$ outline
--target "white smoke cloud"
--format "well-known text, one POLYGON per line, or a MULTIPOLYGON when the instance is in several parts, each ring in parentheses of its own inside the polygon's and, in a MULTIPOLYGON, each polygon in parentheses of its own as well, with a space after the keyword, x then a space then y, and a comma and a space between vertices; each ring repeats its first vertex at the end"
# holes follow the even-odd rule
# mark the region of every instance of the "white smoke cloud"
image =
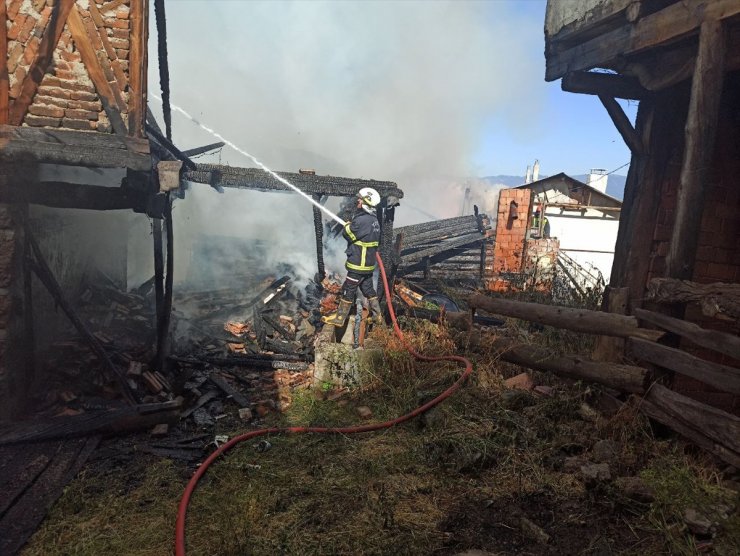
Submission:
MULTIPOLYGON (((317 173, 397 181, 406 196, 396 213, 399 224, 460 215, 465 188, 469 186, 484 211, 495 213, 495 200, 484 184, 465 181, 474 171, 473 155, 485 131, 486 121, 511 126, 534 126, 544 91, 542 84, 541 25, 533 26, 505 2, 243 2, 212 0, 168 2, 167 9, 172 100, 276 170, 296 171, 300 167, 316 168, 317 173)), ((192 189, 176 209, 178 246, 186 250, 194 233, 216 234, 221 228, 241 237, 268 237, 275 242, 275 256, 297 264, 315 266, 311 208, 293 196, 234 191, 221 196, 207 188, 192 189)), ((177 114, 173 115, 174 140, 182 149, 212 142, 212 138, 177 114)), ((212 160, 234 165, 253 166, 244 156, 225 150, 212 160)), ((156 34, 152 32, 149 90, 157 91, 156 34)), ((159 114, 160 106, 151 100, 151 108, 159 114)))

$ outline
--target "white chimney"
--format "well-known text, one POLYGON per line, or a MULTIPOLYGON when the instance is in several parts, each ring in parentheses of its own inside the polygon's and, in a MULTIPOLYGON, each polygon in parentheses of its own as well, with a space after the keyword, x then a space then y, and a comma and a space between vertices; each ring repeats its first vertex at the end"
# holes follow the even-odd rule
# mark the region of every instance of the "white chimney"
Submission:
POLYGON ((539 161, 536 159, 534 163, 533 170, 532 181, 538 181, 539 177, 539 173, 540 167, 539 161))
POLYGON ((589 174, 587 184, 603 193, 606 193, 607 184, 608 176, 606 169, 601 169, 595 168, 591 169, 589 174))
POLYGON ((531 182, 531 174, 532 176, 531 169, 531 168, 528 164, 526 172, 525 181, 524 183, 527 184, 531 182))

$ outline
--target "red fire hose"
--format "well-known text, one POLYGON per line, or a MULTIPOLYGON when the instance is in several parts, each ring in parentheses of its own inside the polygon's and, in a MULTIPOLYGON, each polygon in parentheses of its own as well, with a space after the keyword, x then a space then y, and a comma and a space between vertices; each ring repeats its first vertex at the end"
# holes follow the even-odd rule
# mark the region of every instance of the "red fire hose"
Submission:
POLYGON ((233 438, 221 446, 208 457, 199 467, 187 485, 179 504, 176 525, 175 551, 177 556, 182 556, 186 555, 185 540, 185 530, 187 509, 192 495, 200 479, 205 473, 208 468, 217 458, 237 444, 262 435, 273 434, 321 433, 336 434, 352 434, 387 429, 415 418, 438 404, 455 392, 470 375, 473 369, 471 361, 461 356, 451 355, 436 357, 426 356, 418 353, 407 343, 401 330, 398 325, 392 303, 392 296, 382 260, 377 257, 380 272, 387 295, 386 299, 395 333, 409 353, 419 360, 432 362, 445 360, 459 362, 465 366, 465 371, 454 383, 435 398, 407 414, 385 422, 360 426, 330 428, 318 427, 297 427, 261 429, 242 434, 233 438))

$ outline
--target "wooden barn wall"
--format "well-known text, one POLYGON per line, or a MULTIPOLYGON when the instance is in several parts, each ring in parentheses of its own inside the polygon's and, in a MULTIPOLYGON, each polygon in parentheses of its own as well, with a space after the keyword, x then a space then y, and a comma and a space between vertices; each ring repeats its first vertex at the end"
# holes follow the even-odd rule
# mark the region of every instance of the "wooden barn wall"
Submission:
MULTIPOLYGON (((724 282, 729 283, 740 283, 740 72, 733 72, 727 76, 721 104, 714 157, 708 181, 700 234, 692 280, 702 283, 724 282)), ((679 86, 660 100, 663 110, 672 110, 683 117, 675 117, 654 130, 652 143, 661 142, 660 147, 653 143, 653 148, 665 154, 664 171, 659 175, 660 199, 652 238, 648 279, 664 276, 666 256, 674 224, 677 195, 683 152, 683 129, 688 101, 687 91, 679 86)), ((740 408, 740 396, 717 391, 698 381, 676 374, 674 389, 705 403, 737 412, 740 408)), ((689 304, 684 315, 685 319, 707 328, 740 334, 740 323, 723 321, 703 316, 698 304, 689 304)), ((740 362, 693 345, 684 339, 679 347, 708 360, 740 367, 740 362)))

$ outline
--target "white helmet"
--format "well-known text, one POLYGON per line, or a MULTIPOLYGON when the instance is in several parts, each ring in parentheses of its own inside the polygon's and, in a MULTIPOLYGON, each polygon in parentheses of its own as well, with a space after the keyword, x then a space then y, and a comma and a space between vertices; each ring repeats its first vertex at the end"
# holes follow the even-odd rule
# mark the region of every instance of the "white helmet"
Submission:
POLYGON ((367 187, 359 190, 358 197, 362 202, 362 209, 371 214, 375 214, 375 208, 379 205, 381 198, 379 194, 376 190, 372 188, 367 187))

